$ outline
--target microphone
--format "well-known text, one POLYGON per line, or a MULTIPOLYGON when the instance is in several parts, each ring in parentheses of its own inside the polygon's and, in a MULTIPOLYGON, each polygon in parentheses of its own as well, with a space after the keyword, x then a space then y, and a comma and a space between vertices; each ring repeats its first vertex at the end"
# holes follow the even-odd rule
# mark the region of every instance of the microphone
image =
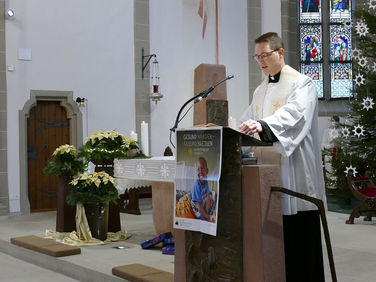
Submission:
POLYGON ((220 81, 216 84, 210 87, 206 90, 202 92, 196 96, 198 98, 195 98, 194 103, 195 104, 199 102, 203 99, 210 95, 213 90, 220 84, 227 80, 231 79, 235 76, 232 75, 229 75, 224 79, 220 81))
POLYGON ((189 103, 194 100, 194 104, 198 103, 199 102, 203 99, 207 97, 216 87, 225 81, 233 78, 234 76, 235 75, 230 75, 215 84, 197 95, 191 98, 186 102, 183 105, 179 111, 177 116, 175 122, 174 126, 169 130, 174 133, 180 121, 179 119, 182 111, 188 103, 189 103))

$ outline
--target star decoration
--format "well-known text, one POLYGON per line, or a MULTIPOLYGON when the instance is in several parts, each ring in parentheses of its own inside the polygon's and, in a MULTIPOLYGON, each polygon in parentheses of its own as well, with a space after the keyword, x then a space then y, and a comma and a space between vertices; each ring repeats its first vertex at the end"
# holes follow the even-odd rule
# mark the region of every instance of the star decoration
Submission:
POLYGON ((358 124, 358 125, 355 126, 353 130, 355 137, 356 135, 359 139, 361 137, 359 136, 364 136, 364 130, 363 126, 362 126, 358 124))
POLYGON ((338 129, 336 128, 332 128, 331 130, 330 128, 329 135, 331 139, 332 140, 337 138, 340 137, 340 133, 338 129))
POLYGON ((369 0, 368 3, 369 9, 376 9, 376 0, 369 0))
POLYGON ((342 131, 342 134, 345 139, 346 139, 350 136, 350 132, 349 128, 345 126, 342 131))
POLYGON ((358 63, 361 67, 365 67, 368 63, 367 58, 363 56, 360 56, 358 59, 358 63))
POLYGON ((373 109, 373 107, 374 103, 372 98, 370 97, 366 97, 368 98, 363 98, 363 102, 362 103, 363 109, 366 109, 368 111, 369 109, 373 109))
POLYGON ((280 107, 280 103, 279 105, 278 100, 273 106, 275 110, 278 110, 280 107))
POLYGON ((353 48, 352 51, 352 55, 353 59, 360 59, 358 58, 362 55, 362 51, 361 50, 357 48, 353 48))
POLYGON ((355 28, 356 32, 360 37, 365 36, 368 34, 369 30, 369 29, 364 21, 365 20, 362 20, 357 22, 355 28))
POLYGON ((357 86, 362 86, 360 85, 365 84, 365 79, 362 74, 357 74, 355 78, 355 82, 357 86))
POLYGON ((351 167, 353 166, 351 164, 348 168, 347 166, 345 171, 344 171, 346 174, 347 175, 351 169, 353 172, 353 174, 355 177, 357 172, 355 167, 351 167))

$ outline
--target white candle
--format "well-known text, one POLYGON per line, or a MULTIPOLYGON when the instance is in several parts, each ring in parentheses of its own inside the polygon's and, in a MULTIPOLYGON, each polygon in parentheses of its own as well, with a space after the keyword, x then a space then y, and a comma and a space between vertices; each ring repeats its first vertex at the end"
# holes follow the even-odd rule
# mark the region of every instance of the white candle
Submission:
POLYGON ((237 130, 236 123, 236 119, 231 116, 228 118, 228 126, 233 129, 236 130, 237 130))
POLYGON ((136 134, 133 130, 132 132, 131 130, 130 137, 136 141, 138 141, 138 137, 137 132, 136 134))
POLYGON ((149 156, 149 149, 148 138, 149 140, 148 133, 148 123, 147 123, 144 121, 142 121, 141 126, 141 149, 143 153, 147 156, 149 156))

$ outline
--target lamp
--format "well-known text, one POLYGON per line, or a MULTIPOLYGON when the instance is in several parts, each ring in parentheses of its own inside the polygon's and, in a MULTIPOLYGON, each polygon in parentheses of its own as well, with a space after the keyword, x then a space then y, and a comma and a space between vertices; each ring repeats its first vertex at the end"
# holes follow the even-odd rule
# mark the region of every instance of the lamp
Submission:
POLYGON ((9 8, 6 10, 6 14, 8 18, 10 18, 14 17, 14 10, 9 8))
POLYGON ((144 71, 146 67, 149 63, 152 58, 154 57, 154 59, 151 66, 151 72, 150 70, 151 75, 151 79, 152 85, 151 89, 152 93, 149 98, 157 104, 158 100, 159 102, 163 96, 159 91, 159 85, 160 81, 159 70, 158 62, 155 54, 148 55, 144 55, 144 48, 142 48, 142 79, 144 79, 144 71), (145 58, 149 58, 148 59, 145 64, 145 62, 144 62, 145 58))
POLYGON ((85 98, 77 97, 76 99, 76 103, 77 102, 79 107, 83 107, 85 102, 85 98))

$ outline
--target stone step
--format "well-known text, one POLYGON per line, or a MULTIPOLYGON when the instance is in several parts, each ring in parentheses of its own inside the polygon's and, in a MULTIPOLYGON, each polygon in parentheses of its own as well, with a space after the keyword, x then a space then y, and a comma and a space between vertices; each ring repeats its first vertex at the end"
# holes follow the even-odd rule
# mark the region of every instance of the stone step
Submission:
POLYGON ((8 205, 6 205, 0 202, 0 216, 7 215, 8 215, 9 211, 8 205))
POLYGON ((88 268, 77 264, 73 262, 68 261, 66 257, 61 258, 53 257, 43 254, 21 247, 14 245, 9 242, 0 239, 0 252, 4 253, 11 256, 24 261, 38 266, 64 275, 80 281, 96 281, 113 282, 128 281, 113 275, 99 272, 93 269, 88 268))

